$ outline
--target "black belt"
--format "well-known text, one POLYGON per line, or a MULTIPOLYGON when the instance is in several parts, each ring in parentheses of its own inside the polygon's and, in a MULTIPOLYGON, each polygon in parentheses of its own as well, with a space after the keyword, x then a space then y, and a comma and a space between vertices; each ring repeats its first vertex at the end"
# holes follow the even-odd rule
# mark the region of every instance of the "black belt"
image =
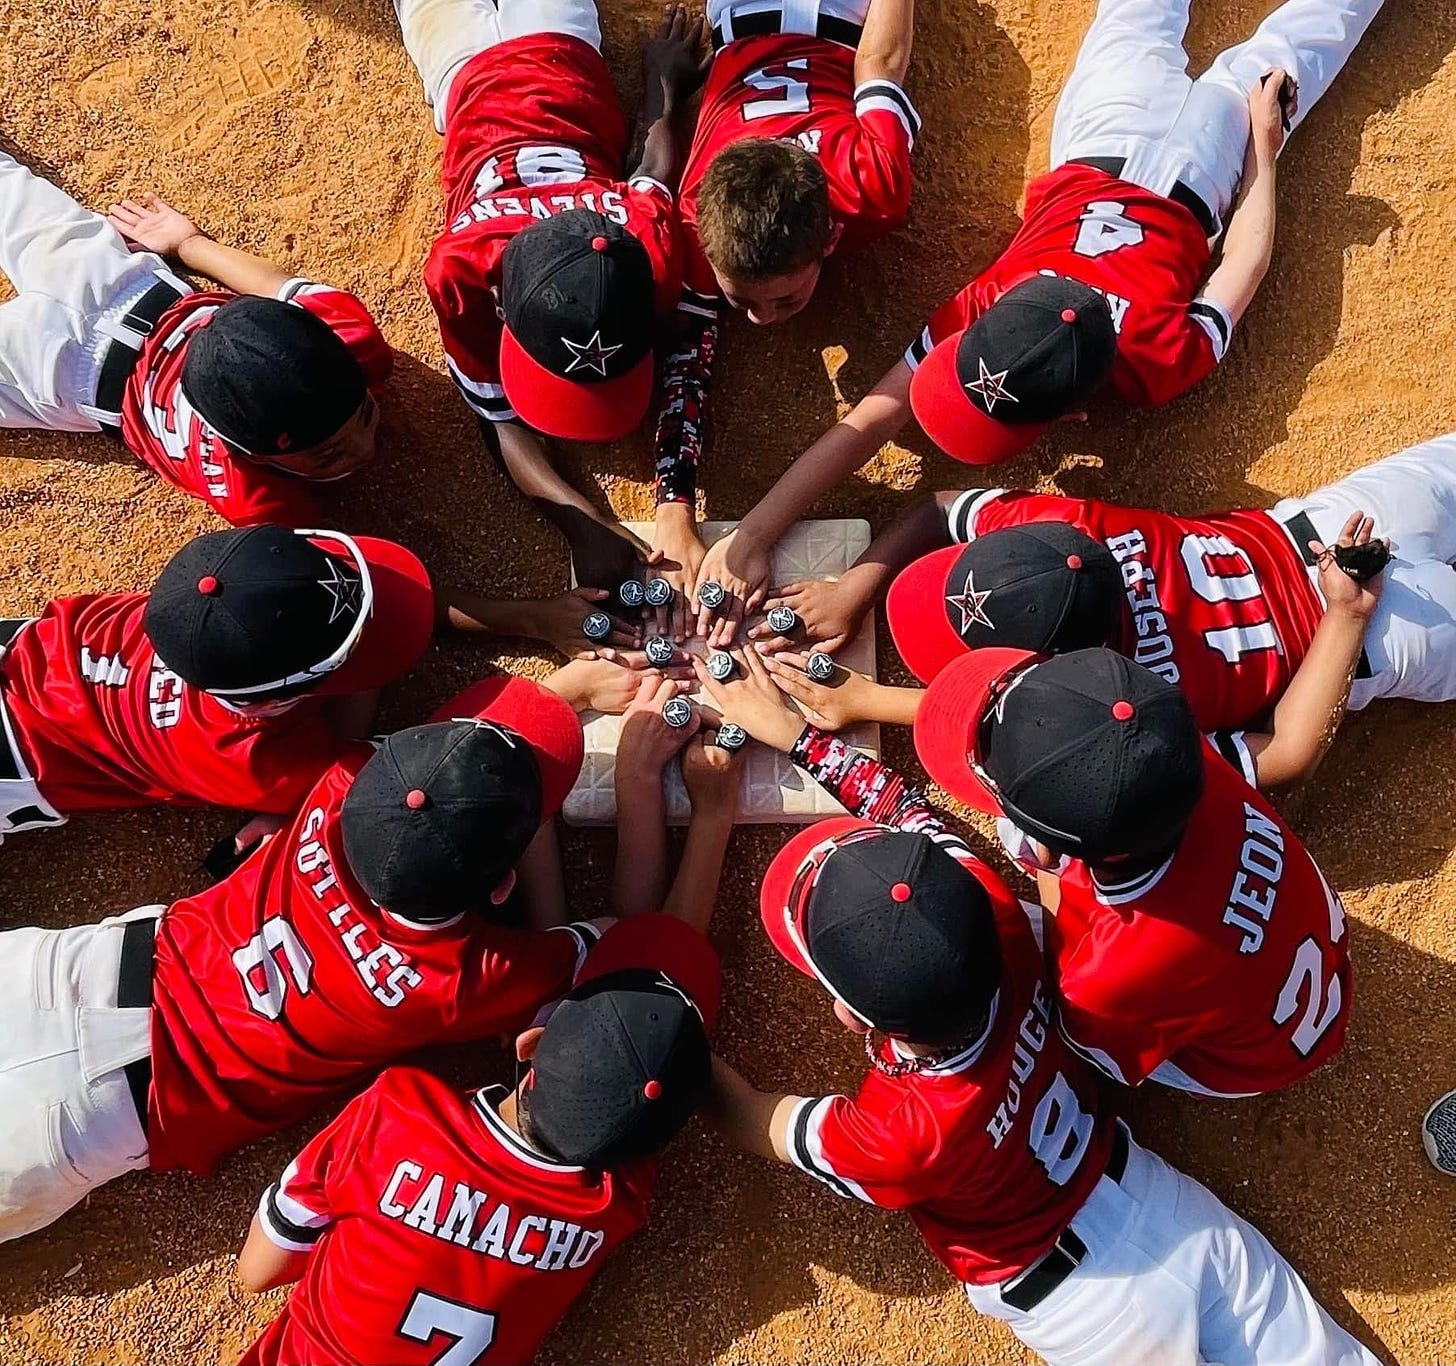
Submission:
MULTIPOLYGON (((723 24, 712 29, 711 40, 714 49, 722 47, 726 41, 753 36, 775 35, 782 32, 783 15, 781 10, 770 9, 760 11, 731 15, 729 26, 733 39, 726 39, 723 24)), ((858 47, 862 33, 862 27, 846 19, 820 13, 817 18, 815 36, 852 49, 858 47)))
MULTIPOLYGON (((117 986, 117 1007, 121 1009, 150 1008, 153 1002, 153 988, 156 918, 148 917, 127 922, 124 927, 117 986)), ((124 1071, 128 1086, 143 1132, 147 1132, 148 1099, 152 1077, 152 1064, 149 1056, 125 1064, 124 1071)))
MULTIPOLYGON (((1166 197, 1180 204, 1192 213, 1207 237, 1214 237, 1218 230, 1216 216, 1205 200, 1182 181, 1177 181, 1166 197)), ((1092 156, 1071 159, 1074 164, 1086 165, 1119 179, 1123 178, 1126 162, 1126 158, 1092 156)))
MULTIPOLYGON (((104 357, 97 382, 94 407, 119 419, 125 387, 133 371, 140 352, 124 341, 112 339, 104 357)), ((173 284, 160 280, 147 290, 120 321, 120 325, 143 337, 149 336, 159 319, 184 295, 173 284)))
MULTIPOLYGON (((1000 1292, 1003 1303, 1023 1312, 1029 1312, 1059 1287, 1086 1256, 1087 1248, 1082 1239, 1068 1226, 1049 1252, 1031 1266, 1003 1285, 1000 1292)), ((1125 1172, 1128 1156, 1128 1134, 1122 1123, 1115 1123, 1111 1152, 1104 1174, 1115 1183, 1120 1183, 1125 1172)))
MULTIPOLYGON (((1317 563, 1316 555, 1308 548, 1311 540, 1322 540, 1307 513, 1301 511, 1292 517, 1283 520, 1283 524, 1294 543, 1296 549, 1307 566, 1314 567, 1317 563)), ((1363 680, 1372 677, 1373 673, 1366 650, 1362 647, 1356 667, 1355 678, 1363 680)))

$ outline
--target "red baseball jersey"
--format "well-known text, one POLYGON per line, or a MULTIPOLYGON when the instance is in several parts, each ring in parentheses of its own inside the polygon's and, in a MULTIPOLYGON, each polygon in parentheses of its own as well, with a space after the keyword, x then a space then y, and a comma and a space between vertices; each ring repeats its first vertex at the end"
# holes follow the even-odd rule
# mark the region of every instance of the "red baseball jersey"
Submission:
POLYGON ((1343 1045, 1350 1010, 1352 975, 1344 908, 1307 851, 1273 807, 1230 766, 1205 747, 1206 789, 1174 854, 1158 867, 1116 885, 1098 881, 1085 864, 1072 862, 1060 876, 1061 904, 1047 924, 1048 949, 1055 966, 1063 1030, 1079 1049, 1120 1080, 1134 1086, 1147 1078, 1201 1094, 1232 1097, 1266 1093, 1298 1081, 1335 1055, 1343 1045))
MULTIPOLYGON (((295 527, 314 525, 315 507, 307 482, 238 456, 193 407, 182 390, 181 379, 187 347, 196 330, 206 325, 218 308, 237 296, 226 291, 190 293, 165 312, 146 340, 124 391, 120 425, 126 447, 170 484, 203 501, 233 526, 272 522, 295 527)), ((393 366, 393 353, 362 302, 343 291, 301 279, 289 280, 277 297, 314 313, 340 336, 365 372, 371 392, 379 396, 393 366)))
POLYGON ((538 34, 494 45, 468 62, 451 86, 446 120, 442 172, 448 226, 432 247, 423 278, 438 317, 447 364, 466 400, 477 413, 496 422, 516 419, 500 383, 499 350, 502 330, 494 291, 501 287, 501 258, 510 239, 529 224, 574 209, 588 209, 627 229, 647 250, 657 288, 658 314, 667 318, 676 302, 681 276, 674 199, 667 186, 643 176, 624 183, 622 170, 628 149, 628 127, 603 57, 585 41, 562 34, 538 34))
POLYGON ((682 218, 686 228, 686 284, 694 291, 714 298, 718 293, 716 278, 696 242, 697 194, 710 162, 729 144, 751 136, 794 142, 818 158, 827 176, 833 220, 843 226, 842 248, 860 246, 903 225, 911 198, 911 152, 921 119, 903 89, 888 80, 877 80, 854 86, 855 50, 812 35, 783 34, 743 37, 726 43, 713 58, 682 184, 682 218))
POLYGON ((596 931, 588 924, 535 933, 506 928, 471 915, 443 925, 419 925, 381 909, 355 884, 343 856, 340 815, 343 798, 374 748, 361 742, 318 781, 291 826, 270 839, 222 884, 170 906, 157 925, 152 1040, 153 1077, 147 1125, 153 1169, 181 1167, 206 1175, 221 1156, 263 1134, 282 1128, 363 1082, 387 1062, 425 1044, 479 1039, 524 1029, 541 1006, 565 993, 596 931))
MULTIPOLYGON (((965 1051, 916 1073, 895 1077, 876 1069, 868 1074, 856 1097, 831 1096, 801 1101, 790 1117, 789 1150, 793 1163, 846 1197, 907 1212, 936 1257, 963 1283, 980 1284, 1008 1279, 1048 1251, 1084 1203, 1109 1162, 1115 1118, 1099 1100, 1096 1076, 1060 1035, 1038 940, 1020 903, 1005 889, 995 905, 1003 957, 1000 987, 986 1033, 965 1051)), ((899 1060, 893 1044, 885 1042, 881 1056, 888 1064, 899 1060)))
POLYGON ((263 1197, 259 1210, 261 1225, 275 1243, 291 1251, 311 1251, 304 1276, 279 1317, 241 1359, 248 1366, 296 1366, 300 1362, 356 1363, 360 1366, 429 1366, 436 1363, 524 1364, 589 1283, 612 1251, 645 1224, 657 1160, 599 1173, 553 1161, 526 1145, 496 1112, 508 1092, 498 1086, 468 1096, 415 1069, 391 1068, 312 1141, 263 1197))
POLYGON ((0 694, 25 761, 43 796, 61 814, 163 803, 208 804, 281 814, 291 812, 342 749, 323 717, 320 702, 305 697, 280 715, 248 718, 186 683, 157 658, 143 627, 146 594, 101 594, 56 599, 19 631, 0 657, 0 694))
POLYGON ((1210 262, 1210 246, 1193 214, 1183 205, 1083 165, 1069 163, 1028 185, 1022 226, 1000 257, 968 286, 939 309, 904 357, 915 369, 936 344, 966 328, 1009 289, 1038 274, 1070 278, 1095 289, 1108 300, 1117 337, 1117 352, 1109 380, 1114 390, 1128 404, 1150 407, 1169 402, 1211 372, 1224 356, 1234 323, 1221 305, 1196 296, 1210 262))
POLYGON ((1291 533, 1265 512, 1247 509, 1192 519, 1096 501, 1010 490, 970 490, 957 499, 948 516, 951 537, 964 543, 1001 528, 1041 522, 1066 522, 1105 544, 1121 566, 1128 604, 1119 633, 1108 645, 1183 688, 1202 731, 1251 726, 1279 699, 1302 661, 1325 611, 1291 533))

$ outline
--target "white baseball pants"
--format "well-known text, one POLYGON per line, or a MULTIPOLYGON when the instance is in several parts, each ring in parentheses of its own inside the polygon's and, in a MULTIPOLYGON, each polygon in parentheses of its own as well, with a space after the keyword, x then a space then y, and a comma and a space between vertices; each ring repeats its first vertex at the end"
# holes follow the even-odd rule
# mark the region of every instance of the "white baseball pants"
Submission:
POLYGON ((117 1009, 117 990, 124 923, 161 914, 162 906, 148 906, 94 925, 55 931, 26 928, 0 933, 0 1242, 18 1238, 50 1224, 96 1188, 115 1177, 148 1165, 148 1142, 123 1070, 128 1063, 150 1056, 150 1008, 117 1009))
POLYGON ((1355 710, 1382 696, 1432 702, 1456 700, 1456 511, 1456 436, 1455 432, 1421 444, 1367 466, 1304 497, 1281 500, 1270 513, 1281 521, 1302 512, 1308 515, 1322 541, 1333 542, 1347 518, 1358 509, 1374 518, 1374 534, 1391 538, 1393 557, 1386 570, 1378 608, 1365 633, 1365 651, 1373 676, 1353 682, 1349 706, 1355 710))
POLYGON ((1377 1359, 1331 1319, 1297 1274, 1259 1231, 1228 1209, 1210 1191, 1133 1141, 1121 1184, 1104 1177, 1070 1225, 1088 1248, 1084 1260, 1038 1305, 1025 1313, 1003 1303, 998 1285, 965 1287, 972 1304, 982 1313, 1006 1322, 1017 1337, 1054 1366, 1377 1366, 1377 1359))
POLYGON ((174 280, 161 258, 146 252, 132 253, 110 223, 0 151, 0 270, 14 286, 17 297, 0 305, 0 428, 43 428, 74 431, 99 431, 93 408, 100 367, 117 322, 159 278, 174 280))
POLYGON ((1191 0, 1102 0, 1061 96, 1053 126, 1050 167, 1091 156, 1126 159, 1122 178, 1164 196, 1180 181, 1202 198, 1222 226, 1240 183, 1249 131, 1248 97, 1266 72, 1281 67, 1297 80, 1299 88, 1294 128, 1324 95, 1381 7, 1382 0, 1288 0, 1267 16, 1250 39, 1223 52, 1199 79, 1190 79, 1183 45, 1191 0))
POLYGON ((750 14, 769 10, 781 13, 780 33, 813 34, 817 31, 818 17, 823 14, 860 26, 864 24, 870 8, 870 0, 709 0, 706 9, 707 24, 710 30, 721 28, 731 37, 733 15, 750 14))
POLYGON ((579 38, 601 51, 601 32, 595 0, 393 0, 405 47, 422 79, 426 103, 431 107, 437 132, 443 133, 449 90, 462 67, 476 55, 500 43, 536 34, 555 33, 579 38))

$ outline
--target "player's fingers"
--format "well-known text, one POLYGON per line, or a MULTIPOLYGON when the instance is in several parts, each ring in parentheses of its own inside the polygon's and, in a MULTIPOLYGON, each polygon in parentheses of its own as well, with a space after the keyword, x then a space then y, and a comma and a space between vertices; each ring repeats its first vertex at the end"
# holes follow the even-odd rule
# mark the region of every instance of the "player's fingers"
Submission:
POLYGON ((767 661, 772 681, 782 692, 798 701, 812 705, 817 699, 816 685, 797 671, 775 661, 767 661))
POLYGON ((630 650, 638 643, 638 639, 633 633, 618 629, 611 632, 607 638, 609 644, 623 649, 630 650))
POLYGON ((726 611, 719 617, 709 642, 716 648, 726 648, 733 643, 744 614, 742 601, 735 593, 725 605, 726 611))
POLYGON ((1345 545, 1352 544, 1354 538, 1357 533, 1364 515, 1363 511, 1355 510, 1347 519, 1343 525, 1338 537, 1338 543, 1345 545))
POLYGON ((725 723, 725 718, 721 711, 704 703, 694 704, 702 722, 703 729, 715 731, 722 728, 725 723))
MULTIPOLYGON (((807 669, 808 655, 801 650, 789 650, 779 654, 774 658, 774 663, 788 666, 793 669, 803 671, 807 669)), ((768 667, 768 661, 764 662, 768 667)))
POLYGON ((764 658, 757 650, 746 647, 741 647, 734 652, 746 674, 761 683, 767 681, 769 677, 768 669, 764 658))
POLYGON ((720 686, 707 670, 705 663, 699 656, 693 655, 690 660, 690 665, 698 681, 709 695, 721 705, 722 699, 722 691, 720 686))
POLYGON ((607 649, 599 652, 600 657, 606 659, 632 671, 646 674, 654 671, 644 651, 638 650, 625 650, 607 649))
POLYGON ((151 201, 144 205, 132 199, 125 199, 123 203, 124 208, 138 217, 140 217, 154 207, 155 201, 151 201))
POLYGON ((1374 523, 1372 517, 1365 516, 1355 534, 1355 544, 1360 545, 1368 544, 1372 536, 1374 523))
POLYGON ((760 632, 766 629, 762 623, 749 631, 749 636, 756 651, 766 657, 771 657, 781 652, 792 648, 794 643, 784 636, 773 636, 768 639, 758 638, 760 632))
POLYGON ((746 616, 751 615, 757 610, 764 599, 766 591, 765 587, 760 585, 749 592, 744 600, 744 611, 746 616))

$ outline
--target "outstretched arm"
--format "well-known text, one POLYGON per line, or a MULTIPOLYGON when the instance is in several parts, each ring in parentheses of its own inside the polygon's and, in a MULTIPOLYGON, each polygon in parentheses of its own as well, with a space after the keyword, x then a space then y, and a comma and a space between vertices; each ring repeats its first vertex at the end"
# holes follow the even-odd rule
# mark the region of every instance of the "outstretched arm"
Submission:
POLYGON ((1251 133, 1246 152, 1243 179, 1223 243, 1221 260, 1207 282, 1202 297, 1221 306, 1235 325, 1239 322, 1252 302, 1269 268, 1275 239, 1276 201, 1276 158, 1284 137, 1283 104, 1288 77, 1281 69, 1271 72, 1250 97, 1251 133))
POLYGON ((692 814, 682 855, 664 910, 705 934, 716 903, 725 857, 736 814, 742 750, 731 752, 720 747, 709 733, 701 730, 682 751, 682 774, 692 803, 692 814))
POLYGON ((713 1059, 712 1085, 703 1112, 706 1119, 729 1141, 739 1148, 765 1159, 789 1163, 788 1130, 791 1115, 804 1098, 794 1095, 759 1091, 716 1054, 713 1059))
POLYGON ((210 278, 233 292, 275 298, 292 277, 271 262, 245 251, 216 242, 189 219, 158 196, 149 194, 111 205, 106 218, 130 245, 157 253, 173 263, 210 278))
POLYGON ((911 55, 914 25, 914 0, 872 0, 863 28, 855 59, 854 80, 857 88, 868 82, 880 80, 899 86, 905 79, 911 55))
POLYGON ((284 1249, 271 1240, 263 1228, 259 1218, 255 1213, 244 1246, 238 1257, 237 1274, 243 1289, 249 1293, 262 1293, 297 1281, 303 1276, 310 1253, 284 1249))
POLYGON ((700 16, 690 23, 685 5, 666 5, 659 33, 644 45, 644 86, 640 125, 645 131, 642 155, 634 176, 646 176, 675 191, 685 162, 690 129, 687 111, 690 97, 704 79, 712 55, 704 53, 704 19, 700 16))

